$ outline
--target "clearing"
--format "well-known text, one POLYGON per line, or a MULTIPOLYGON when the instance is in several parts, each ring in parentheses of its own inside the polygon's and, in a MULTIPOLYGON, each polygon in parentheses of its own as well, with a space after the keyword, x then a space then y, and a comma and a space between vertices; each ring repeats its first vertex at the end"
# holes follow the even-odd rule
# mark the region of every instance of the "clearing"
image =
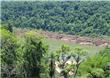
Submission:
MULTIPOLYGON (((71 49, 74 49, 76 47, 80 47, 87 50, 89 53, 89 55, 93 55, 101 50, 102 50, 105 48, 103 47, 110 46, 110 39, 103 39, 97 38, 83 37, 71 35, 61 34, 56 33, 52 32, 45 31, 33 29, 31 30, 36 31, 36 33, 41 35, 45 37, 46 38, 45 42, 48 46, 49 44, 49 48, 51 52, 53 52, 61 47, 61 45, 65 44, 69 45, 71 49)), ((17 29, 19 28, 15 29, 15 31, 14 31, 17 36, 22 36, 20 37, 24 36, 24 35, 27 31, 31 31, 28 29, 17 29)))

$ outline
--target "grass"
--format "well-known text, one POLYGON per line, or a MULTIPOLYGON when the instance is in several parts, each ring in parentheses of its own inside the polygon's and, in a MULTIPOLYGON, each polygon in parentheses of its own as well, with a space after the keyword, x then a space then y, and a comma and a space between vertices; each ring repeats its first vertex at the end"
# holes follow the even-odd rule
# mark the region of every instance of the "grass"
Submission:
POLYGON ((83 49, 87 50, 88 54, 89 56, 90 54, 90 56, 95 54, 104 49, 104 47, 96 46, 83 45, 70 43, 65 42, 60 40, 52 39, 46 39, 46 42, 45 42, 48 46, 49 44, 49 50, 50 52, 54 52, 60 48, 62 44, 63 45, 64 44, 69 45, 71 50, 72 50, 77 47, 81 47, 83 49))
MULTIPOLYGON (((70 46, 71 50, 72 50, 76 47, 80 47, 88 51, 88 55, 93 55, 100 51, 104 49, 104 47, 96 46, 95 45, 93 46, 85 45, 75 44, 67 42, 61 41, 62 40, 51 39, 47 38, 49 39, 46 38, 45 40, 45 44, 49 45, 49 50, 50 52, 54 52, 60 48, 61 46, 61 45, 65 44, 70 46)), ((30 29, 24 29, 16 28, 15 27, 14 32, 21 34, 20 35, 25 34, 24 32, 30 31, 30 29), (22 32, 23 33, 21 33, 21 32, 22 32)), ((42 32, 42 30, 38 30, 34 29, 36 30, 32 29, 33 31, 38 32, 42 32)), ((110 39, 110 37, 104 37, 104 39, 108 39, 106 40, 110 39)))

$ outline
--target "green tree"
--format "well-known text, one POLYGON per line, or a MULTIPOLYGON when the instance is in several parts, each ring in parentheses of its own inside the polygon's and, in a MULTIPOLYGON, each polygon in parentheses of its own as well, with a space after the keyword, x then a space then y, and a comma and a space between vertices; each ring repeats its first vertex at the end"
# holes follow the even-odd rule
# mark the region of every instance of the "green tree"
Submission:
POLYGON ((16 75, 16 68, 17 54, 16 50, 17 48, 17 40, 14 34, 13 34, 7 30, 6 29, 2 29, 0 30, 1 36, 0 34, 1 42, 1 51, 0 49, 1 53, 0 56, 1 54, 1 77, 4 78, 14 78, 16 75))
POLYGON ((59 1, 54 1, 56 2, 49 1, 45 1, 41 2, 37 1, 38 2, 33 1, 29 2, 22 1, 22 2, 2 1, 1 8, 1 24, 5 24, 9 25, 9 30, 11 30, 10 26, 21 27, 23 28, 26 27, 41 29, 50 31, 54 31, 54 32, 58 31, 58 32, 62 31, 65 33, 78 35, 85 36, 104 36, 102 35, 110 36, 110 10, 109 12, 110 6, 110 2, 106 1, 101 1, 97 2, 91 1, 79 1, 81 2, 75 1, 63 1, 65 2, 59 1))
POLYGON ((42 37, 41 37, 37 35, 36 37, 36 33, 31 31, 32 32, 27 33, 25 37, 25 42, 23 50, 24 52, 24 57, 23 55, 24 61, 24 68, 26 72, 26 76, 29 78, 31 77, 35 77, 40 78, 41 68, 42 67, 41 64, 41 60, 43 56, 46 52, 46 50, 47 50, 42 41, 42 37))
POLYGON ((100 68, 93 68, 91 72, 90 71, 90 75, 88 75, 88 78, 104 78, 104 70, 100 68))
POLYGON ((97 54, 89 58, 83 63, 82 63, 80 67, 81 67, 80 70, 82 74, 82 76, 86 74, 87 74, 86 77, 87 78, 107 78, 108 77, 109 78, 110 70, 110 63, 109 65, 110 61, 109 63, 110 55, 110 48, 108 47, 106 47, 106 48, 97 54))
POLYGON ((57 66, 61 71, 59 72, 64 78, 68 78, 68 72, 70 72, 66 70, 68 69, 67 66, 66 62, 72 57, 69 55, 70 47, 67 45, 63 45, 60 47, 62 48, 57 51, 56 52, 55 54, 57 66))
POLYGON ((74 57, 74 59, 76 63, 75 65, 76 67, 74 75, 75 78, 76 76, 77 75, 80 64, 84 61, 86 57, 85 57, 87 52, 88 51, 86 51, 81 48, 76 48, 73 50, 75 51, 71 53, 72 57, 74 57))

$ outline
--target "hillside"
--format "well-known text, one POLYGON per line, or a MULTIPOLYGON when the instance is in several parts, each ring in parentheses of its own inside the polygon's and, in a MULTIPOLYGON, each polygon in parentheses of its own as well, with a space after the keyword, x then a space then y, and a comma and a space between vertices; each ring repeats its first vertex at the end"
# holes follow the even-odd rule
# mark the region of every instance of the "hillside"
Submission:
MULTIPOLYGON (((5 76, 8 78, 16 78, 14 77, 21 78, 36 78, 34 77, 40 78, 51 78, 50 71, 51 73, 52 67, 54 67, 53 71, 56 73, 54 74, 55 78, 95 78, 109 78, 110 76, 110 72, 109 74, 110 68, 109 70, 110 64, 110 50, 109 46, 105 48, 104 46, 87 45, 79 44, 75 44, 71 42, 65 41, 65 42, 58 38, 55 37, 63 36, 62 37, 71 38, 75 36, 69 36, 71 35, 58 34, 49 32, 41 31, 26 29, 13 29, 15 30, 11 33, 10 31, 3 28, 0 30, 2 42, 1 53, 2 65, 1 70, 2 68, 2 75, 0 76, 4 77, 6 73, 7 74, 10 74, 5 76), (43 35, 48 37, 45 39, 42 38, 42 34, 43 35), (62 73, 63 69, 67 77, 63 74, 62 76, 62 73), (51 33, 52 35, 54 37, 51 37, 51 33), (77 72, 75 76, 75 74, 76 70, 77 72), (79 65, 78 69, 77 66, 77 65, 79 65), (7 67, 11 66, 10 67, 10 68, 7 67), (38 67, 39 69, 36 68, 38 67), (40 71, 42 72, 37 72, 40 71), (11 71, 11 75, 10 73, 11 71), (39 77, 38 76, 39 73, 39 77)), ((81 37, 82 39, 86 41, 86 37, 81 37)), ((80 37, 77 37, 77 39, 80 39, 80 37)), ((102 43, 103 41, 99 42, 102 43)))
POLYGON ((16 28, 15 27, 14 32, 17 36, 23 37, 24 36, 26 32, 31 31, 35 31, 37 36, 37 34, 39 34, 43 36, 43 37, 47 39, 54 40, 62 41, 67 43, 76 44, 84 45, 93 46, 100 46, 101 47, 110 46, 110 39, 102 38, 96 38, 86 37, 82 36, 84 37, 78 36, 63 34, 62 34, 51 32, 45 31, 33 29, 29 30, 31 29, 26 29, 16 28))
POLYGON ((51 53, 52 52, 58 49, 60 46, 65 44, 66 45, 70 46, 71 49, 73 49, 77 47, 83 48, 84 49, 88 51, 89 52, 88 55, 90 56, 95 54, 99 52, 105 48, 106 46, 110 46, 110 39, 105 39, 95 38, 83 37, 70 35, 62 34, 55 33, 46 31, 39 30, 33 29, 32 30, 28 29, 20 29, 16 28, 15 27, 14 32, 16 35, 17 36, 23 38, 26 34, 27 32, 31 31, 35 31, 36 33, 36 35, 40 35, 44 37, 45 41, 45 44, 49 45, 49 49, 51 53))
POLYGON ((26 1, 28 2, 24 1, 14 2, 15 1, 10 2, 2 1, 1 8, 1 24, 5 26, 5 25, 9 26, 18 27, 26 28, 24 27, 40 29, 57 32, 61 33, 65 33, 74 35, 89 36, 104 36, 102 35, 110 36, 110 3, 109 1, 105 2, 107 1, 49 1, 36 1, 38 2, 32 1, 34 2, 26 1))
POLYGON ((0 29, 0 38, 1 42, 0 55, 0 60, 1 78, 110 78, 110 2, 108 1, 99 1, 93 0, 95 1, 75 0, 76 1, 61 0, 55 1, 51 0, 33 0, 25 0, 27 1, 21 0, 1 0, 1 15, 0 22, 1 22, 0 29))

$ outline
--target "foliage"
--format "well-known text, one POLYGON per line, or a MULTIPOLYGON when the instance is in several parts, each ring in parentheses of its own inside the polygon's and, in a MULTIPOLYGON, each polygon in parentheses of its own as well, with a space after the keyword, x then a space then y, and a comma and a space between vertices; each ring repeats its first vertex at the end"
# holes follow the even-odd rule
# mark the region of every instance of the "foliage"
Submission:
POLYGON ((1 6, 1 24, 3 25, 5 24, 9 26, 15 27, 19 27, 26 28, 24 27, 30 28, 34 28, 46 30, 50 31, 63 32, 70 34, 77 35, 91 36, 96 37, 94 36, 99 36, 103 35, 110 36, 110 2, 108 1, 54 1, 56 2, 48 1, 21 1, 17 2, 13 1, 2 1, 1 6))
POLYGON ((0 57, 1 55, 0 59, 1 57, 0 61, 1 59, 1 73, 2 71, 1 76, 3 78, 7 77, 8 78, 12 78, 16 77, 17 72, 16 71, 16 67, 17 55, 16 51, 17 53, 16 49, 17 51, 17 40, 14 34, 13 34, 7 30, 6 29, 2 29, 0 30, 1 36, 0 34, 1 42, 0 57))
POLYGON ((95 55, 87 58, 86 60, 86 57, 87 51, 82 49, 82 48, 77 47, 73 49, 72 49, 67 45, 62 45, 59 50, 58 50, 54 52, 49 52, 48 50, 48 46, 45 45, 43 39, 43 37, 39 35, 35 32, 31 31, 27 33, 24 37, 17 37, 11 32, 10 31, 3 28, 1 28, 0 33, 1 33, 0 38, 1 36, 1 47, 0 52, 1 59, 0 57, 1 63, 0 61, 1 67, 1 74, 2 78, 28 78, 32 77, 43 78, 50 78, 54 77, 61 78, 59 77, 62 76, 65 78, 87 78, 109 78, 110 76, 110 48, 109 46, 95 55), (60 73, 57 73, 56 72, 56 67, 60 67, 58 68, 61 69, 60 73), (67 62, 71 60, 71 64, 67 62), (70 71, 73 74, 71 75, 70 76, 70 71), (57 74, 61 75, 60 76, 57 76, 57 74), (59 65, 56 65, 57 64, 59 65))
POLYGON ((78 72, 78 68, 79 70, 80 65, 86 58, 86 54, 88 53, 84 50, 80 48, 75 48, 74 52, 72 53, 71 54, 74 59, 76 63, 75 65, 76 67, 74 74, 74 76, 75 78, 78 72))
POLYGON ((24 57, 24 68, 26 72, 27 77, 31 78, 29 77, 35 77, 40 78, 41 66, 41 60, 43 56, 46 52, 46 50, 47 50, 42 42, 41 38, 39 36, 35 36, 37 35, 33 32, 30 32, 26 34, 25 38, 25 42, 23 50, 24 52, 23 59, 24 57))
POLYGON ((90 58, 85 62, 81 65, 81 70, 85 71, 81 74, 85 74, 86 73, 87 74, 88 73, 90 74, 86 77, 89 78, 95 78, 93 77, 100 78, 105 78, 109 77, 110 71, 109 66, 110 68, 109 62, 110 64, 110 59, 109 61, 110 57, 110 48, 108 47, 105 48, 105 49, 96 55, 90 58))

